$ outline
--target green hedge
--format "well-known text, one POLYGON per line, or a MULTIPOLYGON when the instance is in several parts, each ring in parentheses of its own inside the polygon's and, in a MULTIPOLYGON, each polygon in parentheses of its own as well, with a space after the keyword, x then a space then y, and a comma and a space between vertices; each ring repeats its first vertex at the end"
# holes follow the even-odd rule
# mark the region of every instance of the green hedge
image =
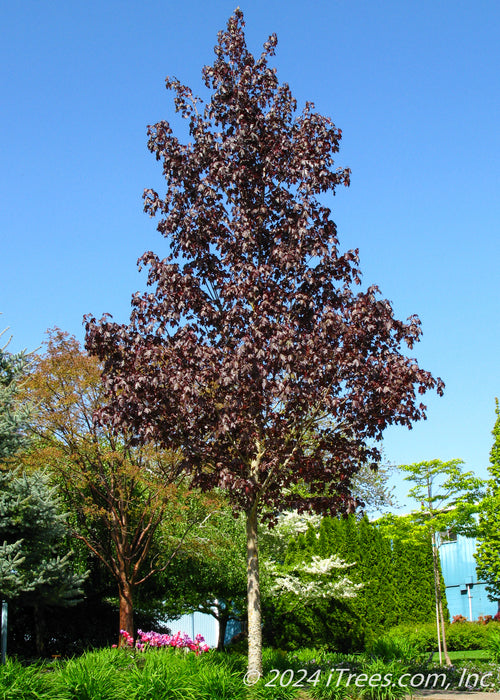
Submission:
MULTIPOLYGON (((500 623, 492 622, 485 624, 474 622, 461 622, 447 625, 446 632, 448 651, 462 651, 483 649, 487 648, 490 636, 500 634, 500 623)), ((404 638, 417 647, 421 653, 429 652, 437 649, 437 635, 435 623, 429 623, 416 626, 402 625, 394 627, 384 636, 393 639, 404 638)))

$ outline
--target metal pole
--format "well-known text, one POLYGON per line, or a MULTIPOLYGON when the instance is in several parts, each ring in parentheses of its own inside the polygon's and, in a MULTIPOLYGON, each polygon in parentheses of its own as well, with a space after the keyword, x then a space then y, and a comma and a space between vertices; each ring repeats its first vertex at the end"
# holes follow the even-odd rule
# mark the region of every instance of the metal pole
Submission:
POLYGON ((472 596, 471 594, 472 584, 467 584, 468 597, 469 609, 469 618, 471 622, 473 621, 472 612, 472 596))
POLYGON ((6 661, 7 639, 7 629, 8 607, 8 603, 5 601, 2 602, 1 619, 1 664, 5 665, 6 661))

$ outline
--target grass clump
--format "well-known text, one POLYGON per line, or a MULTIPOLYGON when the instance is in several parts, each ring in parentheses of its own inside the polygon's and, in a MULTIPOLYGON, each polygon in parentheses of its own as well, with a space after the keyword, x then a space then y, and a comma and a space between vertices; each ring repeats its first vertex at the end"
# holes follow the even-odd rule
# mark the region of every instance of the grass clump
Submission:
POLYGON ((124 700, 127 696, 124 689, 125 678, 133 664, 130 658, 116 650, 87 651, 82 656, 59 663, 59 669, 56 678, 55 688, 59 695, 66 700, 114 700, 124 700))
POLYGON ((25 666, 15 659, 8 659, 5 665, 0 666, 0 700, 54 700, 60 697, 54 687, 52 681, 52 676, 49 670, 41 664, 34 664, 29 666, 25 666))

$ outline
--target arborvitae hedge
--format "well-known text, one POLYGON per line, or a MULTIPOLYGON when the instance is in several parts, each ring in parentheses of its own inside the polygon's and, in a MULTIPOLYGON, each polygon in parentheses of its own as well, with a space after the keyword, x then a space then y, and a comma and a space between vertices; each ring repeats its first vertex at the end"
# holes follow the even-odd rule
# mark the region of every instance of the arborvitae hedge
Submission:
POLYGON ((281 599, 268 612, 265 630, 268 643, 285 648, 297 648, 307 646, 323 646, 340 651, 352 651, 362 648, 367 638, 374 636, 397 624, 430 622, 434 619, 435 609, 431 545, 426 540, 415 537, 412 543, 405 540, 403 530, 398 537, 397 524, 390 538, 366 518, 350 517, 346 519, 323 518, 318 531, 311 528, 291 542, 287 554, 287 562, 306 560, 315 555, 326 557, 335 555, 354 565, 345 572, 352 581, 363 585, 356 598, 341 601, 321 600, 313 604, 281 599))

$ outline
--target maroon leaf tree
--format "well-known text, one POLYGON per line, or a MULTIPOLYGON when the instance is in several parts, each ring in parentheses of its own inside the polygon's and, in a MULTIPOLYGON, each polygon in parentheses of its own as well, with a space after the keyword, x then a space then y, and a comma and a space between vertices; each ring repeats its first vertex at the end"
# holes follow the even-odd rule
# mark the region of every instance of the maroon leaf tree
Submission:
POLYGON ((164 197, 150 189, 145 191, 145 211, 161 217, 158 230, 170 243, 170 254, 163 261, 149 251, 138 262, 148 267, 149 293, 134 295, 129 326, 87 316, 87 348, 104 360, 109 400, 100 419, 136 431, 137 439, 157 441, 164 447, 181 447, 185 469, 200 488, 226 488, 235 508, 245 511, 247 524, 249 671, 261 672, 261 622, 258 559, 258 515, 288 508, 328 513, 353 510, 357 504, 350 491, 351 479, 364 463, 376 464, 379 457, 377 443, 388 424, 407 425, 425 417, 425 408, 416 396, 434 387, 441 395, 444 384, 402 353, 402 346, 412 347, 421 334, 419 318, 413 316, 405 323, 395 319, 390 302, 380 298, 377 287, 354 291, 360 280, 357 250, 339 253, 336 227, 319 195, 349 183, 349 169, 335 169, 333 157, 338 150, 341 132, 309 102, 300 114, 287 84, 280 84, 269 63, 278 39, 272 34, 257 60, 246 48, 242 12, 237 9, 218 39, 215 64, 202 70, 211 97, 205 104, 176 79, 167 78, 167 88, 173 90, 176 109, 189 123, 190 142, 180 143, 165 120, 149 128, 149 149, 162 163, 167 186, 164 197))

